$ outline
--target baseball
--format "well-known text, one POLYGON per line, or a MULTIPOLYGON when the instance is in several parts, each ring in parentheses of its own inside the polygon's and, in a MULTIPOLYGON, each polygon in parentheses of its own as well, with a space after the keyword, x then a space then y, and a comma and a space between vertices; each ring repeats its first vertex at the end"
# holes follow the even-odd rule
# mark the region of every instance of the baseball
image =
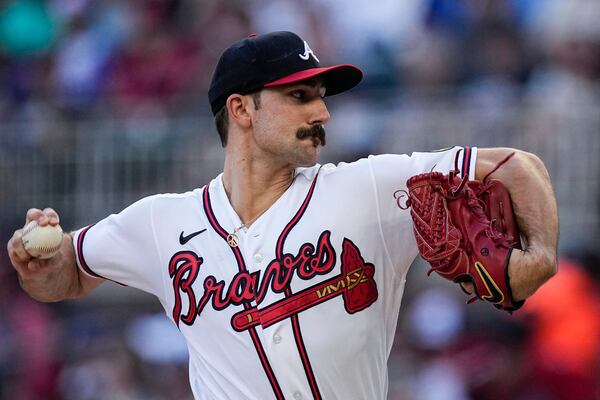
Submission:
POLYGON ((23 227, 22 240, 23 245, 28 254, 32 257, 42 259, 47 259, 53 257, 59 250, 62 242, 63 234, 62 228, 58 225, 54 226, 49 225, 43 226, 39 226, 36 221, 31 221, 23 227))

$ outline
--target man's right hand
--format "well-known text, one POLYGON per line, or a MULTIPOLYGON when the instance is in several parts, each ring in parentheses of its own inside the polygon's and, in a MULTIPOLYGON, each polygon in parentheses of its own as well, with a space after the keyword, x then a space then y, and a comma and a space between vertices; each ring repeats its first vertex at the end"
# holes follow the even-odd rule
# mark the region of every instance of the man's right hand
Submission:
MULTIPOLYGON (((9 242, 7 248, 9 256, 14 267, 20 276, 29 276, 38 272, 46 265, 42 260, 31 257, 26 251, 22 242, 22 238, 23 228, 14 232, 13 236, 9 242)), ((31 221, 36 221, 41 226, 51 225, 55 226, 59 224, 59 216, 53 209, 49 208, 42 210, 35 208, 31 208, 26 215, 25 226, 31 221)))
MULTIPOLYGON (((39 259, 31 257, 26 251, 22 242, 22 236, 23 228, 15 231, 7 246, 8 254, 12 264, 18 274, 21 287, 33 298, 40 301, 50 302, 63 300, 69 298, 76 298, 82 296, 100 284, 103 280, 91 277, 80 272, 76 262, 72 239, 69 234, 64 234, 61 249, 50 259, 39 259)), ((56 211, 50 208, 42 209, 31 208, 26 215, 25 225, 34 219, 40 226, 53 225, 58 225, 60 220, 59 216, 56 211)))

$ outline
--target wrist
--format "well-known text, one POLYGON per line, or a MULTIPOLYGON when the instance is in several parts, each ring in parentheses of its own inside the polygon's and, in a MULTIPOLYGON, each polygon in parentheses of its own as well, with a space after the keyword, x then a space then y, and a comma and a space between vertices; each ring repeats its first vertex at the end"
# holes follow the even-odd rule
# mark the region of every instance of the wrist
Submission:
POLYGON ((508 274, 513 297, 514 301, 521 301, 532 295, 538 288, 555 274, 557 270, 556 254, 545 249, 533 246, 529 246, 526 251, 516 250, 513 251, 508 269, 508 274))

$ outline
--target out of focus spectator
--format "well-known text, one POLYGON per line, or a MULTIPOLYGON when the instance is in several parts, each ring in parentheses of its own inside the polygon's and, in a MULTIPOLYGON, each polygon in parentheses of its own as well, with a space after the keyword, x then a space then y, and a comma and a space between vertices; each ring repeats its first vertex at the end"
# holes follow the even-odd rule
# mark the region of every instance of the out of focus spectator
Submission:
MULTIPOLYGON (((559 264, 557 275, 526 302, 523 311, 526 315, 530 331, 529 338, 524 348, 530 364, 532 382, 537 386, 538 398, 553 400, 590 399, 600 399, 600 281, 595 281, 582 264, 563 258, 559 264)), ((587 267, 598 271, 600 263, 587 267)))
POLYGON ((57 13, 61 12, 61 19, 65 25, 63 35, 55 50, 53 79, 56 96, 53 100, 65 111, 77 113, 86 112, 94 107, 100 96, 104 95, 104 89, 107 83, 107 75, 110 63, 129 35, 129 23, 124 3, 112 1, 94 2, 87 0, 56 0, 54 5, 57 13))
POLYGON ((514 20, 503 18, 498 15, 492 15, 485 19, 477 22, 465 43, 466 47, 464 51, 467 62, 466 86, 462 93, 468 106, 484 112, 495 112, 510 109, 520 101, 521 85, 526 81, 528 68, 527 52, 524 51, 524 39, 514 20))
POLYGON ((596 107, 600 98, 600 23, 600 2, 585 0, 570 0, 553 3, 538 20, 532 31, 544 59, 536 68, 528 86, 530 102, 543 107, 548 115, 578 115, 596 107))
POLYGON ((9 96, 9 100, 18 106, 33 97, 41 95, 47 84, 50 51, 58 35, 58 26, 51 16, 45 2, 40 0, 13 0, 6 3, 0 11, 0 47, 3 53, 2 72, 2 91, 9 96))
POLYGON ((131 36, 113 62, 110 80, 110 92, 115 104, 114 110, 118 113, 126 113, 146 104, 158 102, 164 106, 176 107, 183 100, 185 95, 194 92, 198 89, 192 83, 200 72, 199 67, 200 50, 197 37, 185 35, 185 31, 179 29, 177 12, 179 1, 145 1, 132 4, 137 8, 130 21, 133 25, 131 36))
MULTIPOLYGON (((57 382, 61 365, 58 344, 60 326, 56 324, 54 316, 44 304, 35 301, 25 294, 18 286, 16 275, 5 257, 0 257, 0 399, 11 399, 34 400, 42 399, 55 400, 61 399, 57 382)), ((7 239, 2 235, 3 241, 7 239)))

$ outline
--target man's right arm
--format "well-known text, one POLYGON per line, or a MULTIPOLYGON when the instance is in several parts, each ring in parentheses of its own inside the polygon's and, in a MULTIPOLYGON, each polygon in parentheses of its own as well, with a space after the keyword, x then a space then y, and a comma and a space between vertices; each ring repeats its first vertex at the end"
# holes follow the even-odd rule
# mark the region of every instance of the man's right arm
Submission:
MULTIPOLYGON (((70 234, 64 234, 61 247, 57 254, 49 259, 34 259, 25 250, 22 243, 22 229, 18 229, 14 234, 7 246, 8 253, 12 264, 18 274, 20 285, 31 297, 39 301, 52 302, 82 297, 101 284, 105 280, 87 275, 78 268, 76 261, 72 238, 70 234)), ((48 208, 43 210, 31 209, 27 212, 26 223, 35 219, 39 225, 58 225, 60 216, 53 210, 48 208)))

